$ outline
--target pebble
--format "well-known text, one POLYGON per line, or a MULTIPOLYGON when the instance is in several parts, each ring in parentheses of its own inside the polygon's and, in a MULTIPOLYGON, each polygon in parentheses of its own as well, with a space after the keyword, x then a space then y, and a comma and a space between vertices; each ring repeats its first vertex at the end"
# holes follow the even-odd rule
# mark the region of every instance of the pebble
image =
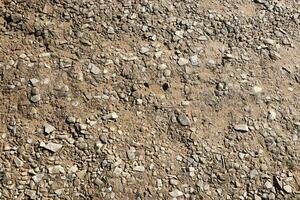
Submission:
POLYGON ((47 134, 49 134, 56 130, 57 129, 53 126, 49 124, 46 124, 44 127, 44 132, 47 134))
POLYGON ((30 78, 30 82, 32 86, 36 87, 39 82, 39 80, 35 78, 32 78, 31 80, 30 78))
POLYGON ((133 170, 139 172, 144 172, 145 171, 145 167, 141 165, 139 166, 137 166, 133 167, 133 170))
POLYGON ((160 188, 164 185, 163 184, 161 179, 157 179, 156 181, 156 185, 159 189, 160 188))
POLYGON ((272 121, 276 119, 276 112, 273 110, 269 110, 268 117, 268 119, 272 121))
POLYGON ((273 188, 273 184, 269 181, 266 181, 265 184, 264 184, 267 189, 272 189, 273 188))
POLYGON ((141 54, 145 54, 149 52, 150 50, 150 49, 146 47, 142 47, 140 50, 140 51, 141 54))
POLYGON ((64 174, 65 172, 64 167, 63 167, 60 165, 57 165, 53 166, 49 166, 48 169, 49 173, 52 174, 57 174, 61 173, 64 174))
POLYGON ((177 118, 178 122, 183 126, 190 126, 190 121, 188 117, 184 114, 179 114, 177 118))
POLYGON ((35 94, 37 95, 33 95, 30 97, 30 101, 34 103, 36 103, 40 101, 41 99, 41 95, 39 94, 35 94))
POLYGON ((100 73, 100 69, 96 66, 93 64, 91 64, 90 72, 94 74, 94 75, 98 75, 100 73))
POLYGON ((248 126, 245 124, 238 124, 234 126, 234 128, 236 131, 243 132, 248 132, 249 130, 248 126))
POLYGON ((23 166, 23 164, 24 164, 22 160, 17 157, 14 158, 14 163, 15 163, 18 168, 19 166, 19 168, 23 166))
POLYGON ((198 66, 199 65, 198 56, 196 55, 194 55, 190 57, 191 64, 194 66, 198 66))
POLYGON ((55 153, 56 152, 60 150, 63 146, 63 145, 50 142, 46 144, 43 142, 41 142, 40 145, 40 147, 42 147, 55 153))
POLYGON ((44 174, 37 174, 32 177, 32 178, 35 183, 39 183, 42 179, 44 176, 44 174))
POLYGON ((283 187, 283 188, 285 192, 290 194, 291 192, 292 194, 292 187, 290 185, 286 185, 284 186, 283 187))
POLYGON ((254 169, 250 171, 250 177, 251 179, 255 178, 258 174, 258 171, 255 169, 254 169))
POLYGON ((135 148, 131 147, 127 152, 127 156, 129 160, 134 160, 135 158, 135 152, 136 152, 135 148))
POLYGON ((182 57, 180 59, 179 57, 178 64, 178 65, 183 66, 188 64, 189 62, 189 60, 182 57))
POLYGON ((262 92, 262 88, 258 86, 254 86, 253 89, 254 94, 260 94, 262 92))
POLYGON ((184 193, 177 189, 173 190, 173 191, 169 193, 173 198, 177 198, 183 196, 184 194, 184 193))
POLYGON ((104 116, 103 117, 104 120, 113 120, 118 118, 119 117, 117 113, 115 112, 111 112, 113 113, 110 113, 104 116))

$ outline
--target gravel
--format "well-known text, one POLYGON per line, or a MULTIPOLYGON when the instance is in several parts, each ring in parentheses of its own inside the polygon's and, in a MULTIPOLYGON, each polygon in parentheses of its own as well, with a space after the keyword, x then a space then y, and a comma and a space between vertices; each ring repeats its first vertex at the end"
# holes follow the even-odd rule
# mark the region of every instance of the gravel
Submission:
POLYGON ((258 200, 299 199, 299 159, 300 115, 299 111, 300 71, 299 65, 300 39, 300 4, 296 1, 274 1, 270 0, 236 1, 223 0, 217 1, 82 1, 78 0, 44 1, 16 1, 6 0, 0 2, 0 32, 1 36, 0 83, 1 100, 0 135, 0 199, 214 199, 253 199, 258 200))

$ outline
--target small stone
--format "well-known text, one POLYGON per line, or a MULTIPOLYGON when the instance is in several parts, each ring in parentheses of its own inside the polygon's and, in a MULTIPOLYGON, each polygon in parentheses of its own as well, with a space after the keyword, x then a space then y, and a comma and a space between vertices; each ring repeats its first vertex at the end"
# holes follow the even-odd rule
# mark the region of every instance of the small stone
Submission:
POLYGON ((262 41, 266 44, 273 45, 275 44, 275 41, 269 38, 265 39, 262 41))
POLYGON ((177 198, 178 197, 183 196, 184 193, 177 189, 173 190, 173 191, 169 193, 173 198, 177 198))
POLYGON ((37 95, 33 95, 30 97, 30 101, 34 103, 36 103, 40 101, 41 99, 41 95, 39 94, 35 94, 37 95))
POLYGON ((56 189, 54 192, 55 194, 59 196, 63 194, 64 192, 64 188, 59 188, 61 189, 56 189))
POLYGON ((156 181, 156 185, 159 189, 160 188, 164 185, 163 184, 161 179, 157 179, 156 181))
POLYGON ((110 34, 114 34, 115 32, 114 28, 110 26, 109 28, 108 26, 107 33, 110 34))
POLYGON ((258 86, 254 86, 253 88, 253 92, 256 94, 260 94, 262 92, 262 88, 258 86))
POLYGON ((35 183, 39 183, 42 179, 44 176, 44 174, 36 174, 36 175, 32 177, 32 178, 35 183))
POLYGON ((31 78, 33 79, 30 79, 30 84, 33 86, 37 86, 37 85, 39 82, 39 80, 35 78, 31 78))
POLYGON ((49 165, 48 170, 50 174, 56 174, 63 173, 64 175, 65 171, 64 168, 60 165, 56 165, 54 166, 50 166, 49 165))
POLYGON ((91 67, 90 72, 94 74, 94 75, 98 75, 100 73, 100 69, 96 66, 93 64, 91 64, 91 67))
POLYGON ((105 134, 101 134, 100 137, 100 139, 103 144, 107 144, 108 143, 108 139, 106 135, 105 134))
POLYGON ((256 194, 254 196, 254 200, 262 200, 262 198, 256 194))
POLYGON ((273 188, 273 184, 269 181, 265 181, 267 182, 263 185, 268 189, 272 189, 273 188))
POLYGON ((103 180, 102 182, 100 178, 96 178, 94 182, 97 186, 101 186, 103 184, 103 180))
POLYGON ((273 110, 269 110, 268 115, 268 119, 272 121, 276 119, 276 112, 273 110))
POLYGON ((23 162, 22 160, 17 157, 14 158, 14 163, 15 163, 17 167, 22 167, 24 163, 23 162))
POLYGON ((66 121, 68 124, 72 124, 76 122, 76 121, 75 117, 69 116, 68 116, 66 120, 66 121))
POLYGON ((250 177, 251 179, 255 178, 258 174, 258 171, 255 169, 254 169, 250 171, 250 177))
POLYGON ((75 174, 78 170, 78 169, 77 165, 74 165, 70 167, 68 171, 69 174, 75 174))
POLYGON ((145 167, 141 165, 142 166, 136 166, 132 169, 135 171, 140 172, 144 172, 145 171, 145 167))
POLYGON ((76 174, 76 175, 80 180, 84 179, 87 173, 87 171, 85 168, 84 170, 78 171, 76 174))
POLYGON ((190 126, 190 121, 188 117, 184 114, 179 114, 177 118, 178 122, 183 126, 190 126))
POLYGON ((260 168, 262 171, 267 171, 268 170, 268 166, 266 164, 262 164, 260 168))
POLYGON ((119 177, 120 177, 123 171, 123 169, 119 167, 116 167, 113 172, 114 176, 119 177))
POLYGON ((165 69, 164 72, 164 76, 166 77, 170 77, 171 75, 171 70, 167 69, 165 69))
POLYGON ((150 49, 146 47, 142 47, 140 50, 140 51, 141 54, 145 54, 149 52, 150 50, 150 49))
POLYGON ((41 142, 40 145, 40 147, 42 147, 55 153, 55 152, 59 151, 62 147, 63 145, 50 142, 46 144, 43 142, 41 142))
POLYGON ((291 192, 292 194, 292 187, 289 185, 285 185, 283 188, 283 189, 285 192, 290 194, 291 192))
POLYGON ((46 124, 44 127, 44 132, 47 134, 49 134, 56 130, 57 129, 53 126, 49 124, 46 124))
POLYGON ((136 102, 137 105, 142 105, 143 101, 142 99, 137 99, 136 102))
POLYGON ((206 36, 202 35, 204 36, 199 36, 198 40, 201 41, 207 41, 208 40, 206 36))
POLYGON ((181 57, 180 59, 179 57, 178 64, 178 65, 183 66, 188 64, 189 62, 189 60, 181 57))
POLYGON ((127 152, 127 156, 129 160, 134 160, 135 158, 135 152, 136 152, 135 148, 131 147, 127 152))
POLYGON ((194 66, 198 66, 199 65, 198 56, 196 55, 192 56, 191 55, 190 60, 192 65, 194 66))
POLYGON ((103 117, 104 120, 113 120, 118 118, 118 116, 116 112, 111 112, 113 113, 110 113, 104 116, 103 117))
POLYGON ((248 132, 249 130, 248 126, 245 124, 237 124, 239 125, 235 125, 234 128, 236 131, 243 132, 248 132))
POLYGON ((177 179, 171 178, 173 179, 170 179, 169 183, 172 185, 178 185, 180 183, 177 179))

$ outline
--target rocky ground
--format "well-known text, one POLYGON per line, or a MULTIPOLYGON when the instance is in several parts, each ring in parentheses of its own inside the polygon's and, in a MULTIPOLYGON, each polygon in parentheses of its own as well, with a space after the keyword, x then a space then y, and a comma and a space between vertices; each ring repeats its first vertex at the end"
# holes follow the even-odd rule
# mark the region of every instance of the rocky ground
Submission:
POLYGON ((0 199, 67 199, 105 199, 143 200, 162 199, 230 199, 251 200, 300 199, 300 1, 293 0, 135 0, 0 0, 0 199))

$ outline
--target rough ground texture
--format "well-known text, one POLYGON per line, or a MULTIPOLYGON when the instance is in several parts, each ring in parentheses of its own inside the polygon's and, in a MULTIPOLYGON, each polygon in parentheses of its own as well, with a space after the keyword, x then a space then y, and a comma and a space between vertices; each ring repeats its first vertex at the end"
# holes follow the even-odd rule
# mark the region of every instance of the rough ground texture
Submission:
POLYGON ((250 200, 300 199, 300 3, 296 0, 135 0, 0 0, 0 199, 125 199, 147 200, 158 199, 233 199, 250 200))

